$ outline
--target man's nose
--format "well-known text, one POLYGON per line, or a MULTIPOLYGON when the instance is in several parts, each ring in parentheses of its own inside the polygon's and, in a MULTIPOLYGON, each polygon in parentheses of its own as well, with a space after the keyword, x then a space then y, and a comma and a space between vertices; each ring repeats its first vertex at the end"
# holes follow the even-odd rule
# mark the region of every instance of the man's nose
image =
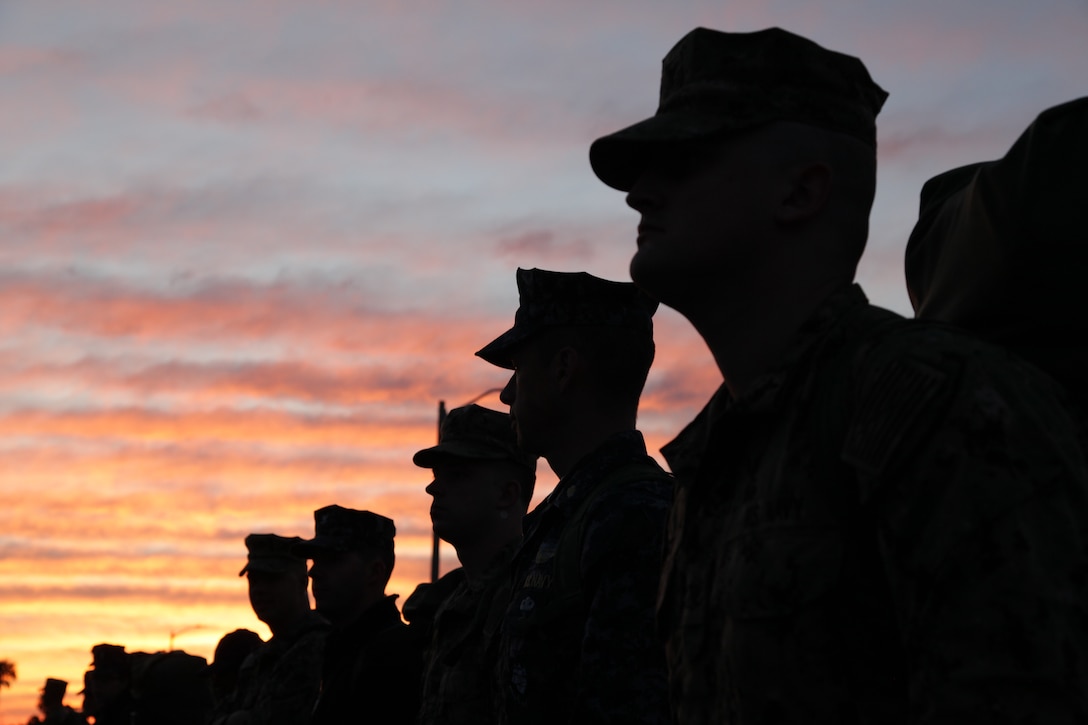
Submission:
POLYGON ((625 200, 628 206, 641 213, 660 204, 660 199, 658 194, 654 190, 652 179, 647 173, 643 172, 638 176, 626 195, 625 200))
POLYGON ((511 405, 515 402, 516 396, 515 390, 516 371, 511 377, 507 384, 500 393, 500 401, 507 405, 511 405))

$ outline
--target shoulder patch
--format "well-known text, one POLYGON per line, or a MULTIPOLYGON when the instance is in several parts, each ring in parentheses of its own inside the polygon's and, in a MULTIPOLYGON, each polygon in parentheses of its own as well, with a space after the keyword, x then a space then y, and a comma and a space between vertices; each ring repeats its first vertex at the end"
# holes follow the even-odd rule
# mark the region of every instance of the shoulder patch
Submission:
POLYGON ((845 462, 868 474, 878 474, 884 471, 896 452, 912 439, 924 433, 925 420, 934 415, 940 395, 949 377, 947 372, 913 359, 889 361, 873 377, 865 376, 859 387, 855 388, 856 403, 843 447, 842 457, 845 462))

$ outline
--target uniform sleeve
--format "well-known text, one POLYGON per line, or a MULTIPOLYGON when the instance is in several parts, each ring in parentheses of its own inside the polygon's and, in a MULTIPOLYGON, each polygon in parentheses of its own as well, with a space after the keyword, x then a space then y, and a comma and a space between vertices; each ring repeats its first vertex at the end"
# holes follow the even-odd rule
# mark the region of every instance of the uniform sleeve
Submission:
POLYGON ((885 368, 867 381, 869 399, 880 399, 884 433, 870 431, 863 399, 854 428, 854 443, 883 434, 884 445, 899 444, 890 456, 877 456, 869 476, 863 476, 863 498, 876 516, 879 541, 908 659, 910 723, 917 725, 1031 723, 1051 725, 1088 722, 1088 483, 1079 433, 1049 382, 1025 366, 991 363, 977 354, 951 366, 926 364, 913 379, 909 365, 885 368), (888 396, 887 391, 914 379, 909 396, 888 396), (910 431, 904 435, 887 435, 889 420, 910 431))
POLYGON ((364 667, 353 675, 352 699, 358 704, 359 717, 354 722, 370 725, 399 725, 416 722, 420 711, 421 686, 424 643, 417 633, 404 626, 398 626, 383 633, 376 641, 369 645, 364 667))
POLYGON ((302 636, 280 659, 273 670, 270 680, 262 690, 260 698, 254 707, 253 722, 271 725, 295 725, 309 721, 320 690, 325 635, 324 631, 313 631, 302 636))
POLYGON ((669 723, 668 690, 664 650, 656 631, 655 610, 663 555, 665 529, 672 492, 671 484, 653 481, 625 486, 596 503, 584 537, 582 558, 583 588, 588 608, 576 681, 576 702, 571 722, 584 723, 669 723))

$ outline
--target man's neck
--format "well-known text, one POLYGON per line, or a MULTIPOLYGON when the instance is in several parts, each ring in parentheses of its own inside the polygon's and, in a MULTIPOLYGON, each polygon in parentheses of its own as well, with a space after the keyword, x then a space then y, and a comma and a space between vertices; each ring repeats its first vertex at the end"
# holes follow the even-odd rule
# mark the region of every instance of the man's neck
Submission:
POLYGON ((564 428, 566 434, 561 442, 543 456, 560 480, 570 473, 579 462, 602 445, 606 440, 619 433, 635 430, 635 418, 623 415, 610 418, 594 417, 589 413, 582 416, 574 415, 564 428))
POLYGON ((489 535, 467 544, 463 544, 455 547, 456 553, 464 571, 466 580, 470 582, 479 581, 492 565, 501 551, 521 537, 520 529, 521 521, 509 522, 516 525, 497 529, 489 535))
POLYGON ((387 597, 383 591, 381 594, 370 596, 360 600, 357 606, 350 611, 335 619, 328 617, 336 628, 341 629, 348 627, 360 620, 370 609, 387 597))
POLYGON ((723 377, 725 385, 734 398, 740 397, 763 375, 771 371, 787 356, 800 328, 830 296, 844 287, 849 281, 840 278, 806 286, 789 284, 769 285, 758 288, 717 295, 682 312, 689 319, 706 342, 723 377))
POLYGON ((308 607, 305 609, 301 609, 295 612, 294 616, 285 618, 279 621, 273 622, 266 622, 268 625, 273 637, 282 636, 290 634, 294 629, 300 625, 303 619, 310 611, 308 607))

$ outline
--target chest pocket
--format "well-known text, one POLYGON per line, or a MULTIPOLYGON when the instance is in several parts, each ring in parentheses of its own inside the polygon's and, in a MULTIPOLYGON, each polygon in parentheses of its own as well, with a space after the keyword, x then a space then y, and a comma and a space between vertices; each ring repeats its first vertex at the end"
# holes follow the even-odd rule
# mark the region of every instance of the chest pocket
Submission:
MULTIPOLYGON (((522 636, 533 632, 537 638, 551 638, 555 632, 565 629, 564 624, 583 617, 585 613, 585 602, 580 588, 570 586, 569 579, 552 573, 548 586, 524 586, 519 588, 511 605, 517 612, 517 616, 511 618, 504 624, 522 636)), ((550 562, 537 562, 553 568, 561 567, 564 562, 554 559, 550 562)))
POLYGON ((544 569, 551 569, 548 584, 540 587, 526 586, 517 593, 518 601, 514 602, 520 613, 512 627, 522 634, 535 628, 545 631, 564 629, 564 623, 571 622, 564 630, 580 637, 588 606, 582 582, 581 559, 592 506, 607 494, 635 481, 658 480, 672 482, 672 477, 666 473, 650 457, 626 464, 612 472, 583 499, 565 522, 549 562, 536 562, 544 569))

